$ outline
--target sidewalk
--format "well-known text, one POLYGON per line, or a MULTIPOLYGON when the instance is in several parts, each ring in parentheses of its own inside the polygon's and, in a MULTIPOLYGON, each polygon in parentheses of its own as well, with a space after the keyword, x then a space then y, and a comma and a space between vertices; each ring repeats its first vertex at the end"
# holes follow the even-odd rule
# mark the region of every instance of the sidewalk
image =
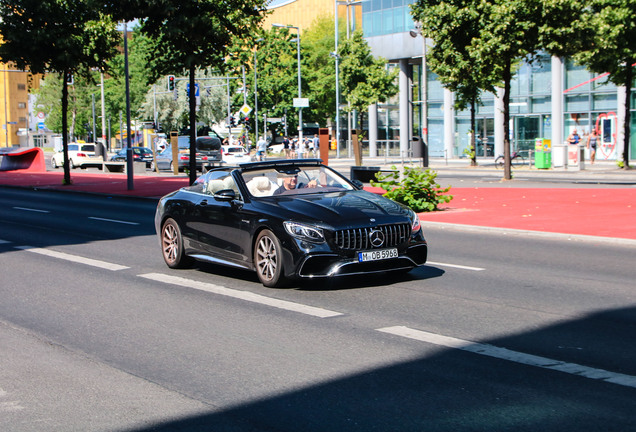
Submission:
MULTIPOLYGON (((520 168, 514 170, 515 176, 524 180, 502 181, 503 172, 491 166, 470 167, 468 161, 461 160, 449 161, 431 161, 431 167, 441 176, 455 178, 449 181, 439 181, 443 186, 452 185, 449 194, 454 197, 450 203, 440 206, 443 211, 421 214, 420 218, 425 225, 448 224, 482 227, 490 229, 522 230, 578 236, 594 236, 599 238, 628 239, 627 244, 636 246, 636 170, 619 170, 614 163, 600 163, 583 171, 563 171, 520 168), (467 176, 479 178, 471 183, 460 179, 467 176), (537 186, 533 181, 545 181, 537 186), (546 177, 554 180, 545 182, 546 177)), ((124 174, 89 172, 74 169, 71 173, 72 185, 63 185, 63 171, 36 172, 0 171, 0 185, 30 188, 129 196, 155 199, 189 184, 186 175, 175 176, 169 173, 134 174, 133 189, 128 190, 128 177, 124 174)), ((364 165, 389 169, 393 165, 400 166, 402 161, 365 158, 364 165)), ((348 176, 353 160, 347 159, 329 160, 329 166, 348 176)))

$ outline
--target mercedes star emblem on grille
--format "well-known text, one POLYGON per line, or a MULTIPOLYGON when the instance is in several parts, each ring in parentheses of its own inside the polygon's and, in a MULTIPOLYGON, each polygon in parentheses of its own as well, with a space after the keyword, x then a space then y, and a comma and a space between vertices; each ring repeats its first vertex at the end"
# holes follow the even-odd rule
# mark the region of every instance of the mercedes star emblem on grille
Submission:
POLYGON ((370 241, 373 247, 380 247, 384 244, 385 238, 385 236, 383 232, 379 230, 372 230, 369 235, 370 241))

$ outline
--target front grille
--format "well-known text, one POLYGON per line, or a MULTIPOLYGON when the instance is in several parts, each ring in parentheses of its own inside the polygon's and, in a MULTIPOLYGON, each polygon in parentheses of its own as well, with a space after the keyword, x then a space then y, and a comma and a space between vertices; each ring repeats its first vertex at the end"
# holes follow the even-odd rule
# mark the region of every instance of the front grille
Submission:
POLYGON ((410 233, 410 226, 407 222, 401 224, 385 225, 381 226, 341 230, 336 231, 335 236, 336 247, 345 250, 361 250, 378 248, 395 247, 408 240, 410 233), (371 234, 375 231, 379 231, 383 236, 384 240, 382 244, 372 244, 371 234))

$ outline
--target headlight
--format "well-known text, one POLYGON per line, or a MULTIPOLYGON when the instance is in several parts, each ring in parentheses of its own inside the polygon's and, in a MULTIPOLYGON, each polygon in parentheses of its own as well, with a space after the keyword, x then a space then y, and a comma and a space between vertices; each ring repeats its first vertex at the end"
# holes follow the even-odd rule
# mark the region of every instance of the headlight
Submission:
POLYGON ((411 210, 412 235, 418 232, 421 228, 421 226, 418 214, 411 210))
POLYGON ((311 242, 318 243, 324 242, 324 237, 323 230, 317 227, 300 223, 295 222, 285 221, 283 224, 287 232, 294 237, 303 240, 311 242))

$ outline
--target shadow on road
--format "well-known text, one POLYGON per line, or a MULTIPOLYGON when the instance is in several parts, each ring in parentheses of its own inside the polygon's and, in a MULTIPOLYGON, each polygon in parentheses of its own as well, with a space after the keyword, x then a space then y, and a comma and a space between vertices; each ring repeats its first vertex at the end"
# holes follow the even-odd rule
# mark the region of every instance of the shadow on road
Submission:
MULTIPOLYGON (((459 350, 440 348, 437 354, 376 369, 273 397, 199 416, 172 421, 136 431, 294 431, 507 431, 621 431, 636 430, 636 388, 491 358, 459 350)), ((532 332, 484 342, 496 346, 536 353, 544 345, 553 359, 555 349, 562 353, 557 360, 571 362, 592 361, 591 367, 619 369, 636 357, 636 345, 632 343, 636 329, 636 307, 603 312, 532 332)), ((385 334, 387 344, 416 342, 385 334)), ((636 376, 636 364, 632 361, 630 370, 614 371, 636 376)), ((240 385, 240 377, 236 376, 236 385, 240 385)))

